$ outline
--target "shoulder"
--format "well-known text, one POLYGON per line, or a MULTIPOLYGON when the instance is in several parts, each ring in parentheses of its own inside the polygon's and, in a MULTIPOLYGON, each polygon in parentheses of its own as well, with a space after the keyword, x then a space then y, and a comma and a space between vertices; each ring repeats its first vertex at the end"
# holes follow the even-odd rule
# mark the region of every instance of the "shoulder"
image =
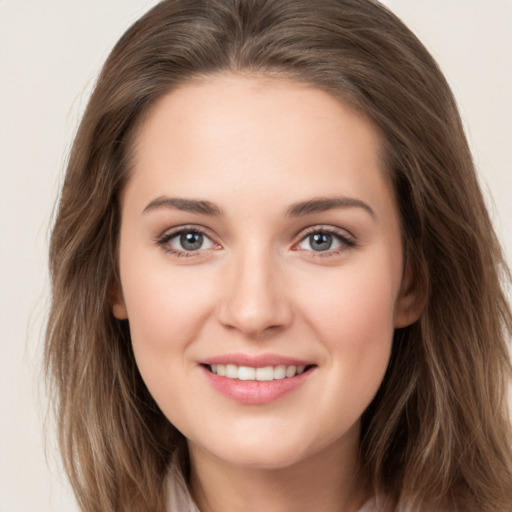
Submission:
POLYGON ((187 485, 183 476, 177 456, 175 454, 170 466, 167 479, 168 499, 168 503, 166 512, 200 512, 189 493, 187 485))
MULTIPOLYGON (((376 498, 372 498, 365 503, 357 512, 381 512, 383 509, 377 502, 376 498)), ((403 512, 451 512, 446 509, 436 509, 428 507, 419 509, 417 508, 412 509, 411 507, 407 507, 407 509, 403 512)))

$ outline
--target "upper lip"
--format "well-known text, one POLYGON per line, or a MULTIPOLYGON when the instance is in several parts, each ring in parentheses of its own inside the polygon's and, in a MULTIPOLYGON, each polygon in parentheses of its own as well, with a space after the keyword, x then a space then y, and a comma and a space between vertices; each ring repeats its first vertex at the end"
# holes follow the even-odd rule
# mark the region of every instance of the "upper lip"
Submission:
POLYGON ((285 365, 286 366, 306 366, 314 364, 312 361, 270 353, 266 354, 255 355, 239 353, 231 353, 212 357, 201 360, 201 363, 206 365, 225 364, 233 364, 239 366, 245 366, 257 368, 261 367, 285 365))

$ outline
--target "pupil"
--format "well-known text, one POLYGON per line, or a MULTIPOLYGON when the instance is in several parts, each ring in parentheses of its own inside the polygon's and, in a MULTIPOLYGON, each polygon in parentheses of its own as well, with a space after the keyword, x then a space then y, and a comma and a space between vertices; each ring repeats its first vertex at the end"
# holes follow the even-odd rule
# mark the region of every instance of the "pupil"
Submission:
POLYGON ((180 242, 182 246, 185 250, 194 251, 200 249, 202 245, 203 239, 203 234, 198 233, 189 232, 191 233, 185 233, 180 236, 180 242))
POLYGON ((332 235, 324 233, 317 233, 310 236, 310 244, 313 250, 318 251, 324 251, 329 249, 332 245, 332 235))

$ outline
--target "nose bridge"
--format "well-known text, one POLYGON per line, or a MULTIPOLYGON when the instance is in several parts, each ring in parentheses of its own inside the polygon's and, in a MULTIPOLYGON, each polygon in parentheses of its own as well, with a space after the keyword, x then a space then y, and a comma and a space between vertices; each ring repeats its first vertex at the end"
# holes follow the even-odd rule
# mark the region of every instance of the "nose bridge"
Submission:
POLYGON ((234 251, 229 263, 230 269, 228 281, 220 308, 219 319, 224 325, 238 330, 249 336, 256 337, 270 329, 282 328, 288 325, 291 320, 292 314, 291 305, 286 294, 280 263, 277 257, 269 247, 258 243, 254 243, 234 251))

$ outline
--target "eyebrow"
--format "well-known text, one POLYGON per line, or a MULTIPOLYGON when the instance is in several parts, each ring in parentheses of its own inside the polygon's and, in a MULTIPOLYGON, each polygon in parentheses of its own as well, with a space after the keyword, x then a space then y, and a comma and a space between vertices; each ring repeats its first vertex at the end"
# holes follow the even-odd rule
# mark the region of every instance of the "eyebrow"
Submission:
POLYGON ((337 197, 326 197, 316 198, 309 200, 292 204, 286 211, 286 217, 300 217, 315 213, 323 212, 334 209, 341 208, 360 208, 367 212, 376 221, 377 217, 373 209, 366 203, 361 200, 354 198, 335 196, 337 197))
MULTIPOLYGON (((366 203, 358 199, 346 197, 324 197, 320 198, 316 198, 292 204, 286 211, 286 217, 300 217, 339 208, 360 208, 369 213, 372 218, 376 220, 376 215, 372 208, 366 203)), ((218 206, 209 201, 160 196, 149 203, 143 210, 144 214, 157 209, 172 209, 210 216, 221 216, 222 213, 218 206)))
POLYGON ((144 209, 143 212, 144 214, 157 209, 171 209, 211 216, 221 216, 221 211, 215 204, 208 201, 202 200, 175 198, 165 196, 161 196, 151 201, 144 209))

